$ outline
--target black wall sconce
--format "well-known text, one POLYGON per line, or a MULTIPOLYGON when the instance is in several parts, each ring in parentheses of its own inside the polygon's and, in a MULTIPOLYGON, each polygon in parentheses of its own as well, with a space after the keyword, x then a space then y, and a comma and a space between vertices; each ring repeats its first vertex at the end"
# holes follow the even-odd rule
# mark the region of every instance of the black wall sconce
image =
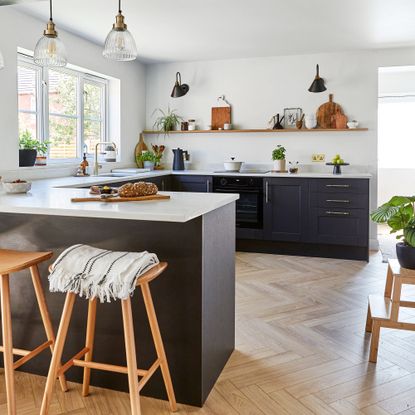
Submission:
POLYGON ((318 93, 323 92, 327 89, 325 85, 324 79, 320 77, 319 72, 319 66, 317 63, 316 68, 316 76, 313 82, 308 90, 309 92, 318 93))
POLYGON ((176 72, 176 81, 172 91, 171 96, 173 98, 177 98, 186 95, 189 90, 189 85, 181 83, 181 76, 180 72, 176 72))

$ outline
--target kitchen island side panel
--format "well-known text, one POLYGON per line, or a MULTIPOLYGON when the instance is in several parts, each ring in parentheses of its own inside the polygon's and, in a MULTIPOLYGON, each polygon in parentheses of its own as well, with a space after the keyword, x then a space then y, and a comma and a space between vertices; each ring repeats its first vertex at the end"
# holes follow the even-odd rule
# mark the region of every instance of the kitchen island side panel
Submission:
POLYGON ((207 398, 209 394, 235 347, 235 207, 235 202, 211 212, 203 216, 203 253, 202 318, 203 331, 202 344, 202 363, 203 383, 202 387, 203 399, 207 398))
MULTIPOLYGON (((161 260, 169 263, 168 270, 150 284, 170 367, 178 402, 201 406, 208 392, 205 387, 213 382, 203 380, 202 362, 204 350, 202 344, 204 326, 201 321, 210 322, 212 308, 203 309, 202 284, 208 289, 207 278, 221 278, 213 272, 203 274, 203 263, 223 260, 220 258, 203 258, 203 221, 202 216, 184 223, 172 223, 126 220, 18 214, 0 214, 0 249, 39 250, 50 250, 54 252, 54 258, 70 245, 80 243, 88 244, 104 249, 134 251, 148 250, 157 254, 161 260)), ((21 348, 33 348, 44 341, 44 334, 28 271, 12 275, 11 281, 14 346, 21 348)), ((125 365, 125 355, 120 302, 108 304, 99 304, 98 307, 94 361, 125 365)), ((148 368, 156 357, 141 295, 137 290, 133 299, 134 322, 136 333, 138 365, 142 368, 148 368)), ((75 307, 63 361, 84 347, 87 311, 87 300, 78 298, 75 307)), ((41 269, 42 280, 53 323, 56 331, 63 306, 64 294, 48 292, 47 264, 42 264, 41 269)), ((118 390, 128 390, 127 376, 108 372, 92 371, 91 384, 118 390)), ((51 356, 46 352, 22 367, 23 371, 46 375, 51 356)), ((167 399, 159 370, 142 391, 143 395, 167 399)), ((221 245, 220 223, 213 223, 208 236, 213 239, 210 243, 221 245)), ((69 380, 82 382, 82 368, 73 368, 66 372, 69 380)), ((205 361, 208 366, 216 367, 223 366, 223 353, 228 354, 228 346, 221 354, 219 362, 211 361, 216 356, 209 354, 205 361)), ((234 319, 234 308, 232 316, 227 316, 228 321, 234 319)), ((234 227, 234 219, 230 223, 234 227)))

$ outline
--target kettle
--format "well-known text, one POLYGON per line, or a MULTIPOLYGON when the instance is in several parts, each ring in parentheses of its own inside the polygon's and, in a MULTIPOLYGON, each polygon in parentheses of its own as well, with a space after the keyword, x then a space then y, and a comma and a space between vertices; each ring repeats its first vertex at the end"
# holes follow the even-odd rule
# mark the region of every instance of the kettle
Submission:
POLYGON ((173 170, 184 170, 184 153, 182 149, 178 148, 172 150, 174 154, 173 165, 173 170))

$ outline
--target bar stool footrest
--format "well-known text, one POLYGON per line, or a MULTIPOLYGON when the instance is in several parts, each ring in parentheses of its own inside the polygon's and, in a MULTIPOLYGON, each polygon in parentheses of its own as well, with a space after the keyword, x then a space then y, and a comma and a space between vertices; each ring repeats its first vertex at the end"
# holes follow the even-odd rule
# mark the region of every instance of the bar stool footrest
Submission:
POLYGON ((90 351, 90 349, 86 347, 79 352, 75 355, 59 368, 57 375, 58 377, 64 374, 67 370, 73 366, 74 366, 74 362, 82 357, 90 351))
MULTIPOLYGON (((23 357, 13 363, 13 369, 15 370, 32 359, 51 346, 54 343, 51 341, 46 341, 31 351, 23 349, 14 348, 12 349, 13 355, 21 356, 23 357)), ((4 352, 4 347, 0 345, 0 352, 4 352)))

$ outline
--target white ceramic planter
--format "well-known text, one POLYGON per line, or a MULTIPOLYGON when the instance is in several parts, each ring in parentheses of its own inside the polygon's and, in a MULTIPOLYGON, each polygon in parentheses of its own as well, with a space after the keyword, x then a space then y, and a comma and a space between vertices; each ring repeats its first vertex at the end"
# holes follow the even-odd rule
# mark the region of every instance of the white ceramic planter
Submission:
POLYGON ((282 160, 274 160, 273 163, 273 170, 276 171, 282 171, 280 172, 286 171, 286 160, 284 159, 282 160))

